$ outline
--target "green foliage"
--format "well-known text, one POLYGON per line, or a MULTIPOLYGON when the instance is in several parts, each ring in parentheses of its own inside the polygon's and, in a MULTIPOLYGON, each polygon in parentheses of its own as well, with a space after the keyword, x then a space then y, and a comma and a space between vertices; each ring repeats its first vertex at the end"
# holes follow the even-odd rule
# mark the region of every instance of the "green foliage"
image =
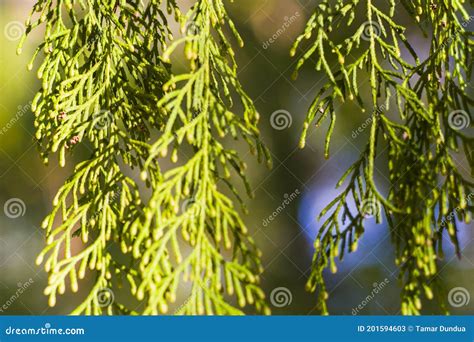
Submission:
MULTIPOLYGON (((138 296, 142 298, 142 291, 148 294, 148 303, 146 313, 153 313, 155 305, 164 300, 163 296, 168 291, 174 294, 181 277, 194 280, 190 299, 181 310, 185 314, 240 314, 239 310, 227 304, 224 299, 222 278, 225 278, 225 293, 237 296, 239 306, 244 307, 247 303, 254 304, 258 312, 268 312, 263 293, 258 286, 258 275, 262 270, 258 256, 260 252, 255 248, 252 238, 247 237, 247 229, 236 211, 232 202, 220 189, 219 182, 228 187, 240 202, 238 191, 228 180, 233 169, 242 178, 250 196, 251 190, 245 175, 245 164, 234 150, 225 147, 223 138, 230 134, 234 139, 243 138, 260 158, 268 158, 268 153, 259 141, 257 128, 258 114, 251 100, 245 93, 236 77, 237 70, 231 45, 223 33, 223 23, 228 24, 238 41, 243 44, 221 0, 209 1, 199 1, 188 13, 182 25, 186 34, 184 38, 175 41, 165 53, 166 59, 180 43, 185 45, 185 52, 190 64, 190 72, 171 77, 164 87, 170 90, 158 101, 158 107, 165 109, 169 115, 162 136, 151 145, 145 169, 159 156, 164 156, 171 150, 171 160, 177 162, 179 149, 186 144, 192 147, 193 155, 180 166, 165 173, 161 179, 153 179, 153 194, 145 210, 145 221, 137 224, 139 233, 135 245, 139 245, 147 239, 153 241, 141 258, 140 271, 147 276, 138 290, 138 296), (193 248, 184 258, 175 237, 179 231, 186 242, 193 248), (243 108, 243 116, 232 111, 234 95, 239 99, 243 108), (183 202, 187 204, 182 210, 181 216, 176 214, 183 202), (170 255, 174 255, 177 266, 171 264, 170 255), (231 258, 225 255, 224 250, 232 250, 231 258), (158 290, 154 279, 161 279, 158 290), (161 263, 164 268, 155 268, 161 263)), ((141 257, 138 248, 135 257, 141 257)))
POLYGON ((258 115, 252 102, 239 84, 233 50, 224 30, 228 26, 241 46, 241 40, 221 0, 197 0, 186 15, 182 15, 174 0, 166 1, 167 10, 182 24, 184 37, 173 41, 161 0, 95 1, 38 0, 27 23, 27 33, 43 23, 46 27, 44 41, 33 56, 41 55, 42 63, 37 72, 43 84, 33 102, 36 133, 41 154, 47 164, 49 154, 58 152, 60 165, 65 166, 67 155, 78 149, 91 156, 74 166, 74 172, 54 197, 52 211, 43 222, 48 244, 38 257, 38 264, 44 263, 50 278, 45 292, 51 306, 55 305, 57 295, 66 292, 67 282, 74 293, 79 289, 78 282, 89 273, 94 273, 94 284, 83 302, 73 313, 99 314, 134 313, 154 314, 167 312, 169 303, 177 301, 178 286, 191 281, 191 294, 178 311, 187 314, 240 314, 240 306, 253 305, 258 312, 269 313, 258 284, 261 267, 257 250, 231 199, 223 192, 225 187, 242 203, 231 177, 232 169, 241 177, 250 195, 250 187, 245 176, 245 165, 234 150, 227 147, 226 137, 243 138, 260 159, 268 159, 268 153, 259 140, 257 127, 258 115), (188 73, 176 74, 171 73, 170 56, 181 45, 190 64, 188 73), (119 291, 130 291, 142 304, 138 310, 120 302, 119 291), (103 299, 110 303, 111 292, 117 295, 112 305, 104 305, 103 299), (83 247, 72 245, 80 236, 83 247), (233 104, 233 100, 238 100, 243 114, 233 104), (175 166, 169 168, 168 151, 175 166), (141 180, 134 176, 134 170, 139 170, 141 180))
POLYGON ((384 212, 389 224, 392 240, 396 248, 396 262, 400 269, 399 278, 402 285, 402 314, 420 314, 424 297, 432 300, 434 290, 438 289, 436 278, 439 263, 443 258, 443 235, 448 236, 459 254, 458 226, 450 213, 455 213, 459 221, 469 222, 474 208, 470 201, 474 183, 455 156, 461 154, 467 159, 472 173, 474 165, 474 139, 461 132, 470 124, 470 109, 474 101, 467 93, 472 71, 473 33, 466 31, 466 25, 474 20, 468 14, 463 1, 433 1, 409 0, 398 2, 391 0, 389 6, 373 0, 330 1, 326 0, 318 4, 303 33, 297 40, 292 50, 292 55, 304 39, 311 40, 310 47, 299 60, 297 70, 311 58, 316 61, 316 68, 325 74, 327 82, 317 94, 309 110, 301 140, 303 148, 310 123, 315 121, 317 126, 326 119, 330 121, 326 139, 326 157, 329 157, 329 144, 335 125, 338 103, 354 100, 363 110, 368 109, 370 114, 370 132, 366 146, 359 158, 346 172, 336 186, 347 186, 322 212, 320 218, 329 213, 316 238, 312 272, 307 285, 309 291, 318 291, 318 303, 323 313, 327 314, 326 300, 328 296, 322 273, 327 266, 336 273, 336 258, 342 259, 345 252, 354 251, 364 230, 364 221, 367 215, 375 215, 380 223, 384 212), (396 22, 401 13, 407 13, 431 41, 429 55, 423 60, 417 55, 418 51, 407 39, 405 26, 396 22), (374 177, 374 160, 388 148, 389 189, 386 196, 378 189, 374 177), (359 91, 368 80, 371 91, 371 99, 363 99, 359 91), (351 32, 339 42, 332 36, 335 31, 351 32), (350 209, 350 202, 355 202, 356 211, 350 209))
MULTIPOLYGON (((90 156, 75 165, 73 173, 55 196, 52 210, 41 225, 46 229, 47 245, 36 260, 50 273, 46 291, 51 307, 68 286, 77 293, 80 280, 92 272, 94 281, 84 301, 73 312, 79 314, 155 314, 167 312, 169 304, 177 301, 179 287, 189 283, 190 297, 178 300, 180 314, 242 314, 241 308, 251 304, 257 313, 270 313, 259 285, 260 253, 249 236, 235 204, 245 207, 234 179, 239 177, 250 196, 251 191, 244 163, 235 150, 229 147, 231 138, 244 140, 260 160, 270 164, 268 152, 259 140, 258 113, 237 79, 237 66, 234 58, 233 41, 243 44, 222 0, 197 0, 184 15, 174 0, 123 0, 101 1, 37 0, 18 51, 27 35, 39 25, 45 25, 45 37, 28 66, 31 70, 38 55, 42 59, 37 73, 43 84, 32 104, 39 150, 46 164, 51 153, 58 153, 60 166, 65 166, 68 155, 76 151, 90 156), (180 74, 172 67, 177 50, 183 50, 188 64, 180 74), (167 18, 171 15, 181 24, 181 38, 173 39, 167 18), (122 304, 122 292, 131 293, 142 305, 122 304), (112 305, 103 305, 104 295, 117 294, 112 305)), ((470 18, 463 1, 438 1, 408 0, 381 5, 372 0, 328 1, 320 1, 303 34, 296 40, 292 55, 304 39, 310 40, 309 50, 299 59, 297 71, 310 59, 316 59, 316 69, 323 72, 327 80, 310 107, 301 139, 302 148, 310 125, 329 120, 324 154, 329 157, 330 140, 335 128, 338 104, 350 100, 369 112, 370 131, 366 145, 357 161, 346 172, 336 186, 345 188, 320 214, 326 217, 315 243, 316 252, 307 289, 317 292, 321 311, 326 314, 327 291, 323 277, 324 268, 336 272, 336 259, 356 249, 368 214, 388 221, 400 271, 403 314, 419 314, 425 297, 431 300, 438 289, 436 277, 443 254, 443 236, 448 236, 460 255, 457 221, 469 222, 474 208, 470 201, 474 184, 454 155, 463 155, 474 169, 474 139, 462 131, 471 122, 469 112, 474 100, 467 94, 472 72, 473 34, 465 30, 470 18), (406 30, 394 14, 406 12, 431 41, 430 53, 424 60, 406 38, 406 30), (374 181, 375 160, 387 150, 388 191, 374 181), (342 29, 350 34, 339 42, 332 32, 342 29), (369 100, 360 95, 368 80, 369 100)))

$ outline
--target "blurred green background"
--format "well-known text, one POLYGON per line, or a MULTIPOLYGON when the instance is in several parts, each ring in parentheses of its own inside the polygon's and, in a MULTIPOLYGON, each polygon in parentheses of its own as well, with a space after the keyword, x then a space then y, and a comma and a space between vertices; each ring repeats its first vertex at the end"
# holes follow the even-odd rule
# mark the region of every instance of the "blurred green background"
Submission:
MULTIPOLYGON (((353 136, 353 131, 362 125, 367 118, 359 109, 349 104, 340 107, 339 119, 332 145, 332 159, 324 160, 323 153, 324 130, 310 131, 307 147, 303 150, 297 149, 299 136, 306 111, 315 93, 324 81, 309 64, 301 73, 297 81, 290 80, 297 59, 290 58, 288 52, 293 40, 302 30, 307 19, 317 2, 306 0, 239 0, 227 6, 244 38, 247 46, 237 52, 241 80, 261 113, 261 129, 274 159, 274 168, 270 172, 248 155, 250 177, 255 188, 256 198, 247 202, 252 214, 244 217, 257 243, 264 252, 263 286, 269 297, 284 288, 288 299, 271 307, 274 314, 317 315, 315 295, 305 293, 304 286, 310 270, 313 251, 312 242, 318 227, 315 216, 338 193, 334 188, 336 181, 357 156, 365 140, 366 132, 353 136), (278 111, 286 115, 286 129, 273 129, 270 121, 271 115, 278 111), (272 214, 290 197, 290 203, 276 215, 272 214)), ((23 23, 34 1, 25 0, 0 0, 0 207, 0 315, 40 315, 69 313, 85 293, 67 294, 60 298, 55 308, 49 308, 42 292, 47 281, 45 272, 34 264, 34 260, 44 244, 44 236, 39 224, 50 209, 53 196, 71 170, 71 162, 63 170, 54 163, 47 167, 42 164, 35 147, 32 114, 29 109, 29 104, 40 85, 33 72, 28 72, 26 66, 41 36, 40 29, 28 39, 21 56, 16 56, 16 46, 23 29, 23 23), (3 207, 10 199, 20 199, 24 204, 17 219, 4 215, 3 207)), ((384 224, 376 225, 373 219, 368 219, 365 236, 358 251, 346 259, 336 275, 326 274, 330 294, 329 309, 332 314, 354 314, 354 308, 366 301, 358 314, 399 314, 399 291, 396 268, 387 228, 384 224), (385 284, 382 290, 367 302, 366 297, 381 283, 385 284)), ((458 261, 450 249, 441 268, 440 277, 447 294, 452 288, 461 287, 474 296, 474 258, 473 227, 463 226, 462 240, 463 258, 458 261)), ((460 308, 450 307, 452 314, 474 314, 474 299, 460 308)), ((427 48, 430 41, 415 33, 410 37, 420 49, 427 48)), ((385 178, 384 169, 380 166, 376 177, 383 183, 385 178)), ((426 314, 439 313, 435 305, 425 307, 426 314)), ((382 166, 385 157, 383 153, 378 158, 382 166)))

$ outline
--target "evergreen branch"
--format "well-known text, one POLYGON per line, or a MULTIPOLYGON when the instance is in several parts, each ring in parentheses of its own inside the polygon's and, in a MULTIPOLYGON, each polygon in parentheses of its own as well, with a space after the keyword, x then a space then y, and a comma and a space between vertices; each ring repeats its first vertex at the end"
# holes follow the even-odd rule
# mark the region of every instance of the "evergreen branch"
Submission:
POLYGON ((470 61, 472 50, 471 33, 465 30, 468 15, 462 1, 444 1, 437 5, 427 1, 402 1, 401 5, 391 0, 388 11, 371 0, 335 1, 323 1, 309 20, 304 34, 297 39, 291 53, 295 54, 303 39, 316 38, 308 50, 299 60, 297 70, 312 56, 317 57, 316 69, 326 74, 327 82, 319 92, 310 108, 305 124, 300 145, 304 147, 307 129, 315 119, 317 127, 327 117, 331 118, 326 140, 326 157, 329 157, 329 145, 336 117, 335 102, 355 99, 365 112, 365 105, 357 90, 368 76, 371 93, 371 131, 367 145, 359 160, 346 171, 338 186, 349 180, 347 188, 322 211, 321 217, 331 211, 330 216, 322 225, 315 243, 316 251, 307 289, 318 292, 318 303, 323 313, 327 313, 326 300, 328 296, 322 273, 327 266, 336 271, 335 259, 356 249, 357 241, 364 231, 364 219, 367 209, 381 221, 383 211, 388 220, 393 243, 396 247, 402 289, 402 314, 419 314, 422 307, 421 296, 432 299, 434 290, 439 290, 436 280, 437 262, 443 255, 442 246, 443 232, 445 228, 459 256, 460 251, 455 220, 445 220, 446 215, 456 210, 458 221, 470 222, 473 207, 468 205, 467 194, 472 194, 472 182, 464 177, 452 154, 460 151, 460 143, 472 168, 472 139, 459 130, 469 125, 472 100, 465 92, 471 73, 470 61), (416 50, 409 43, 404 34, 405 28, 395 22, 394 13, 404 7, 417 22, 429 20, 432 27, 432 44, 429 57, 423 61, 419 60, 416 50), (388 146, 388 164, 390 179, 389 195, 383 197, 377 189, 373 175, 377 146, 383 143, 388 146), (339 43, 330 37, 331 31, 341 27, 344 22, 356 31, 339 43), (401 43, 413 57, 413 65, 402 58, 401 43), (390 110, 393 97, 395 101, 398 117, 390 110), (356 212, 352 214, 348 205, 352 200, 356 205, 356 212), (361 25, 357 12, 360 8, 365 15, 361 25), (334 67, 328 63, 336 58, 339 63, 334 67), (468 124, 459 128, 460 121, 468 124), (343 224, 348 223, 343 230, 339 222, 343 224), (357 71, 365 69, 366 75, 357 71))
MULTIPOLYGON (((70 177, 54 198, 52 211, 43 222, 47 237, 47 245, 38 258, 38 264, 44 263, 49 275, 49 284, 45 291, 51 306, 55 306, 57 294, 65 293, 68 278, 74 293, 79 289, 78 281, 86 276, 87 269, 95 273, 95 281, 84 301, 74 310, 73 314, 137 314, 136 310, 114 301, 113 291, 124 279, 139 301, 146 299, 143 314, 165 313, 176 299, 178 287, 182 280, 193 280, 191 299, 182 308, 187 314, 235 314, 243 312, 228 301, 228 295, 236 297, 239 308, 251 304, 259 312, 270 313, 258 284, 261 271, 260 254, 231 200, 220 188, 224 185, 243 203, 236 187, 230 180, 233 168, 251 196, 250 184, 245 174, 246 165, 235 151, 225 146, 226 136, 244 140, 260 160, 269 160, 269 153, 260 141, 257 127, 258 113, 237 79, 237 68, 231 43, 223 32, 225 24, 242 46, 242 41, 221 0, 199 0, 184 17, 173 0, 167 1, 167 8, 183 26, 184 37, 173 42, 165 15, 161 10, 162 1, 82 1, 76 6, 69 1, 40 0, 35 4, 26 32, 46 22, 45 38, 33 58, 42 50, 46 53, 37 73, 43 85, 33 101, 37 130, 36 134, 44 161, 48 162, 49 153, 59 152, 59 164, 65 167, 67 155, 78 148, 91 150, 91 157, 79 163, 70 177), (172 76, 170 54, 182 44, 190 64, 190 72, 172 76), (195 154, 179 166, 163 171, 159 161, 171 151, 171 162, 178 163, 178 156, 190 147, 195 154), (140 183, 126 175, 134 168, 139 169, 142 180, 151 190, 151 198, 144 201, 140 183), (72 247, 72 240, 80 236, 83 244, 77 252, 72 247), (233 99, 239 100, 243 113, 239 116, 233 99), (114 246, 120 246, 121 255, 111 252, 114 246), (150 145, 150 139, 157 134, 158 138, 150 145), (127 260, 127 264, 119 264, 118 260, 127 260), (39 19, 32 21, 38 12, 39 19)), ((34 58, 28 68, 33 68, 34 58)))
MULTIPOLYGON (((140 259, 140 270, 143 278, 137 292, 138 299, 147 299, 146 315, 167 311, 168 303, 176 300, 178 288, 181 279, 192 281, 190 298, 181 307, 180 311, 185 314, 236 314, 242 312, 227 302, 226 295, 236 296, 239 308, 252 304, 258 312, 268 313, 269 309, 265 303, 263 291, 258 287, 259 275, 262 270, 259 259, 260 252, 256 248, 232 202, 219 188, 219 182, 222 178, 233 193, 238 192, 228 180, 232 167, 248 186, 244 172, 246 167, 236 152, 225 147, 221 139, 230 134, 234 139, 242 137, 261 158, 268 158, 268 152, 259 140, 257 126, 258 114, 251 100, 245 93, 236 77, 236 66, 231 45, 222 31, 221 23, 228 23, 239 41, 239 37, 220 0, 198 0, 190 10, 182 24, 186 37, 178 42, 185 45, 185 53, 191 68, 190 73, 172 76, 164 87, 169 90, 158 104, 168 112, 168 121, 161 137, 152 145, 145 167, 158 157, 165 157, 172 147, 171 160, 178 163, 178 151, 185 145, 191 146, 195 154, 178 166, 165 173, 160 181, 152 184, 153 194, 148 205, 144 208, 145 220, 131 228, 140 232, 134 246, 135 257, 140 259), (234 93, 239 98, 243 109, 243 116, 239 116, 232 110, 234 93)), ((169 56, 179 45, 174 43, 164 55, 169 56)), ((148 173, 143 173, 142 178, 147 179, 148 173)))
MULTIPOLYGON (((49 153, 59 152, 59 166, 66 166, 66 155, 78 149, 91 151, 91 157, 80 162, 75 168, 74 173, 58 192, 53 202, 53 209, 43 223, 47 237, 47 245, 36 261, 39 265, 44 261, 49 280, 45 293, 51 306, 55 306, 57 294, 65 293, 68 278, 72 292, 79 290, 78 280, 84 279, 88 270, 96 274, 95 283, 88 295, 73 313, 91 314, 111 313, 124 307, 117 303, 103 303, 103 290, 115 288, 114 279, 124 278, 133 286, 137 276, 133 268, 119 267, 110 248, 117 244, 125 255, 129 253, 128 246, 132 245, 134 237, 125 233, 125 227, 140 215, 143 207, 139 187, 133 178, 125 175, 133 168, 141 168, 147 156, 143 144, 149 138, 151 128, 159 129, 167 118, 154 112, 155 104, 163 93, 162 86, 169 78, 169 66, 160 60, 160 52, 170 33, 165 18, 160 9, 161 1, 152 1, 145 5, 138 1, 117 2, 101 1, 81 1, 77 6, 66 0, 40 0, 34 5, 25 36, 34 28, 44 23, 46 27, 44 41, 37 50, 28 67, 32 70, 34 61, 41 48, 45 54, 37 75, 42 81, 42 87, 35 97, 32 108, 35 114, 36 135, 43 158, 47 164, 49 153), (83 247, 72 247, 74 238, 81 236, 83 247), (155 34, 147 33, 150 27, 155 34)), ((160 169, 155 162, 147 167, 156 172, 160 169)))

